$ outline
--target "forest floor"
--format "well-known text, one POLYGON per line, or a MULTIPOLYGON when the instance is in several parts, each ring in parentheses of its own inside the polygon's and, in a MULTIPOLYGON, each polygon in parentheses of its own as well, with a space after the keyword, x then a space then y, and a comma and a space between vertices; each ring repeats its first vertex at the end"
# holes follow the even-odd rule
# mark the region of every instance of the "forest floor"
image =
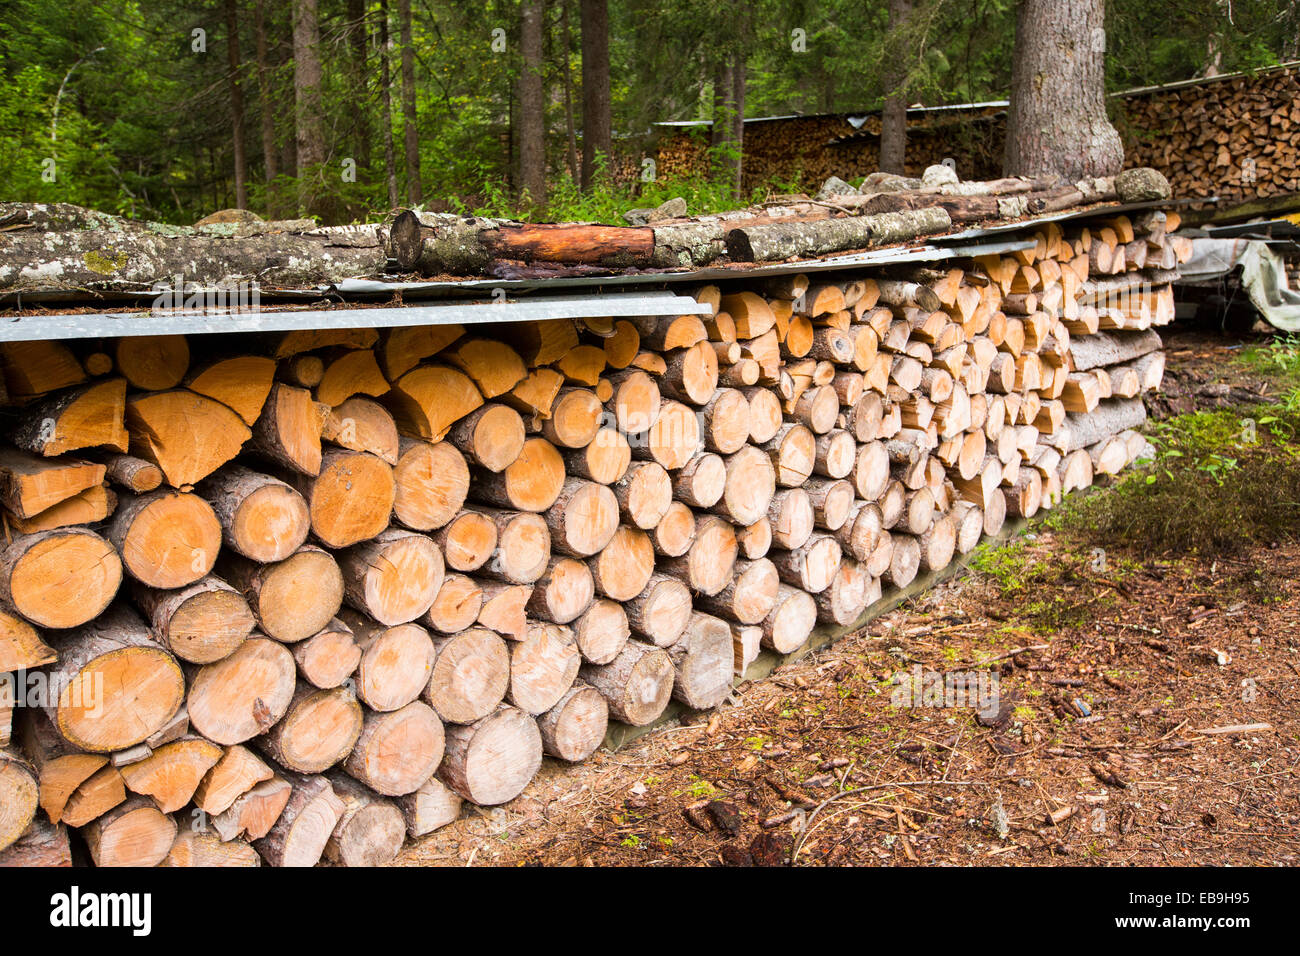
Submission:
MULTIPOLYGON (((1297 865, 1300 850, 1300 545, 1289 526, 1244 539, 1238 548, 1151 552, 1150 542, 1116 539, 1106 548, 1080 529, 1089 519, 1060 507, 1010 543, 982 547, 966 571, 823 650, 740 687, 719 711, 670 725, 573 767, 549 760, 522 796, 500 808, 467 807, 459 820, 404 850, 396 865, 1297 865), (982 695, 953 700, 964 687, 982 695)), ((1201 423, 1257 410, 1289 385, 1259 355, 1213 335, 1180 333, 1167 337, 1170 371, 1152 412, 1201 423)), ((1233 482, 1239 459, 1218 453, 1197 459, 1196 481, 1233 482)), ((1295 462, 1295 433, 1288 430, 1266 453, 1295 462)), ((1227 493, 1187 504, 1212 522, 1227 493)), ((1294 516, 1295 485, 1276 489, 1278 506, 1294 516)), ((1091 500, 1119 499, 1122 487, 1083 496, 1091 500)))

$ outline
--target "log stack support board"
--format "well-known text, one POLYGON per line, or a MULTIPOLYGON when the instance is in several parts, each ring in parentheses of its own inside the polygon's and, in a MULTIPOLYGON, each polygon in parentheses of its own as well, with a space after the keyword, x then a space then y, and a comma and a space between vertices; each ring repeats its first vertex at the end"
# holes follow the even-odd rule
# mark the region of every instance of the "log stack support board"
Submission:
POLYGON ((1164 365, 1158 328, 1174 317, 1170 282, 1184 251, 1165 212, 1114 213, 1101 208, 1082 220, 1030 223, 1012 234, 1014 250, 911 265, 758 277, 739 267, 723 282, 686 286, 708 314, 228 335, 202 345, 181 336, 2 343, 8 441, 0 451, 0 496, 8 532, 0 563, 0 663, 22 706, 0 708, 0 863, 67 863, 72 830, 97 865, 367 865, 392 859, 402 844, 455 820, 463 802, 497 806, 518 796, 546 758, 580 762, 601 745, 611 721, 650 725, 675 701, 694 710, 719 707, 759 652, 795 653, 820 628, 847 630, 888 593, 948 564, 1014 516, 1030 516, 1143 455, 1144 393, 1159 386, 1164 365))

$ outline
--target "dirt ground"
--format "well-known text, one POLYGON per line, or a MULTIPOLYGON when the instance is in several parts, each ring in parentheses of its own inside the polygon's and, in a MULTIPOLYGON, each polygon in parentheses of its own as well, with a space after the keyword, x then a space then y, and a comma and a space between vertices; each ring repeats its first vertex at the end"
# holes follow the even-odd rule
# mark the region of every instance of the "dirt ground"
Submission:
MULTIPOLYGON (((502 808, 467 808, 460 820, 404 850, 396 865, 1296 865, 1300 851, 1300 713, 1300 545, 1261 546, 1234 560, 1182 557, 1143 563, 1112 556, 1072 553, 1051 533, 1041 529, 1006 550, 822 651, 742 686, 718 712, 666 727, 574 767, 549 761, 523 795, 502 808), (962 679, 982 695, 961 699, 962 679), (924 678, 915 692, 902 674, 924 678)), ((1230 403, 1269 390, 1232 361, 1232 342, 1196 334, 1172 337, 1165 401, 1174 413, 1230 403)))

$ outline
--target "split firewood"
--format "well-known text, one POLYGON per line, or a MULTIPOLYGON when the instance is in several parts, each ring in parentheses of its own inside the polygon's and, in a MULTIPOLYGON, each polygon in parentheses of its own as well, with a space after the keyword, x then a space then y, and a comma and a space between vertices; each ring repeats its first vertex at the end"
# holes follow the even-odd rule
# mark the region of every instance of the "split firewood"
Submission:
POLYGON ((538 718, 538 724, 542 737, 544 751, 550 755, 569 762, 581 762, 591 756, 604 740, 608 721, 608 705, 597 690, 584 682, 577 680, 552 708, 538 718))
POLYGON ((151 798, 163 813, 173 813, 189 803, 202 779, 215 765, 223 755, 222 749, 208 740, 198 737, 186 737, 166 744, 156 749, 145 759, 121 768, 122 776, 127 788, 134 793, 151 798))
POLYGON ((178 828, 174 819, 160 811, 152 800, 135 795, 82 828, 87 847, 96 866, 105 867, 150 867, 158 865, 167 855, 176 837, 178 828))
POLYGON ((455 725, 447 727, 445 756, 437 774, 446 785, 466 799, 483 806, 492 806, 507 802, 520 794, 540 767, 543 754, 541 734, 534 719, 516 708, 503 705, 495 711, 469 725, 455 725))
POLYGON ((368 712, 356 744, 343 763, 343 769, 351 776, 376 792, 388 796, 399 796, 413 792, 431 776, 443 759, 445 740, 443 724, 430 706, 421 701, 413 701, 391 712, 368 712))
POLYGON ((243 743, 267 731, 284 716, 295 692, 296 670, 293 657, 285 647, 277 642, 254 636, 246 640, 231 654, 219 661, 191 669, 187 674, 188 692, 186 700, 190 721, 195 730, 211 741, 224 745, 243 743))
POLYGON ((397 798, 397 803, 404 817, 408 834, 414 838, 426 835, 456 820, 459 816, 463 801, 461 797, 447 787, 436 777, 431 777, 415 791, 397 798))
POLYGON ((261 867, 261 859, 249 843, 241 839, 224 841, 214 832, 186 829, 181 827, 165 858, 157 865, 164 867, 261 867))
POLYGON ((314 866, 320 859, 325 847, 345 809, 343 801, 335 794, 326 777, 286 774, 292 790, 278 818, 266 835, 254 842, 255 849, 269 865, 280 867, 314 866))
POLYGON ((211 827, 223 841, 231 841, 242 838, 252 841, 265 837, 281 816, 293 792, 292 785, 281 777, 277 776, 257 783, 234 799, 228 808, 211 819, 211 827))
MULTIPOLYGON (((330 410, 326 416, 321 435, 323 440, 353 451, 371 453, 391 466, 397 463, 400 447, 400 440, 396 425, 390 413, 379 403, 369 398, 351 397, 330 410)), ((522 433, 519 440, 522 444, 522 433)))
POLYGON ((22 450, 46 457, 51 457, 86 448, 110 448, 122 453, 127 450, 129 438, 124 425, 126 381, 121 378, 103 380, 56 394, 24 409, 20 422, 10 434, 11 442, 22 450))
POLYGON ((75 495, 102 484, 105 476, 105 466, 91 462, 72 459, 45 459, 12 449, 2 449, 0 453, 0 500, 7 509, 19 518, 33 518, 50 508, 75 495))
POLYGON ((235 411, 249 427, 258 421, 272 388, 276 365, 274 360, 263 356, 243 355, 212 361, 185 377, 185 385, 189 390, 220 402, 235 411))
POLYGON ((585 661, 595 664, 608 664, 621 653, 631 634, 629 615, 622 604, 606 598, 598 598, 572 623, 576 644, 585 661))
POLYGON ((271 779, 274 773, 253 751, 241 745, 234 745, 224 749, 223 753, 199 783, 193 795, 194 805, 210 816, 215 816, 224 812, 241 796, 258 784, 271 779))
POLYGON ((187 489, 231 460, 252 436, 252 432, 236 412, 214 400, 183 389, 150 392, 128 399, 125 419, 130 438, 130 453, 156 464, 161 470, 167 483, 174 488, 187 489))

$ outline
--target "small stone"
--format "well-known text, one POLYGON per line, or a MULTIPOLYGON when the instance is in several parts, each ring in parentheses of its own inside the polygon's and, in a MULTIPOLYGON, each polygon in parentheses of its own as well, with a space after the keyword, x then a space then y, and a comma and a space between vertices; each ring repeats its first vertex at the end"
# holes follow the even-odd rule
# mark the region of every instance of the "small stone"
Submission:
POLYGON ((249 210, 235 209, 224 209, 213 213, 197 221, 194 225, 198 227, 220 224, 230 224, 249 225, 263 222, 262 218, 249 210))
POLYGON ((629 225, 638 227, 647 225, 649 221, 649 217, 656 211, 651 208, 637 208, 623 212, 622 216, 629 225))
POLYGON ((823 202, 836 196, 857 194, 857 190, 839 177, 831 176, 823 185, 817 194, 815 198, 823 202))
POLYGON ((877 172, 867 176, 859 190, 860 194, 869 194, 881 192, 894 192, 918 188, 922 185, 920 180, 889 173, 877 172))
POLYGON ((1149 167, 1125 169, 1115 177, 1115 190, 1120 201, 1126 203, 1168 199, 1171 195, 1171 187, 1165 176, 1157 170, 1149 167))
POLYGON ((688 214, 688 208, 685 199, 681 197, 675 197, 666 201, 656 208, 650 211, 646 218, 648 223, 672 219, 685 218, 688 214))
POLYGON ((927 187, 957 184, 959 180, 955 170, 946 165, 938 164, 927 167, 922 176, 922 185, 927 187))

